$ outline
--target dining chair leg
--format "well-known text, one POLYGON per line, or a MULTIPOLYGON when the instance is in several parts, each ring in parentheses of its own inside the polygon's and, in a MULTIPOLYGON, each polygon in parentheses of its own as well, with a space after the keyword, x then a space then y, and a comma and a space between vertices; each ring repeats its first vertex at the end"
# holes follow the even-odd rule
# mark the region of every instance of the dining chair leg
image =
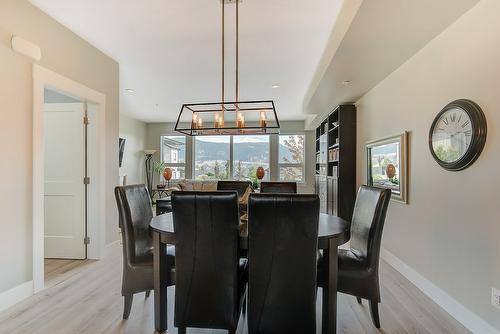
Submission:
POLYGON ((133 299, 133 294, 129 294, 124 296, 124 304, 123 319, 128 319, 129 315, 130 315, 133 299))
POLYGON ((361 304, 362 304, 362 299, 358 297, 356 297, 358 303, 361 304))
POLYGON ((327 333, 328 323, 327 318, 328 320, 328 294, 329 296, 328 290, 326 286, 325 286, 323 287, 322 288, 322 333, 327 333))
POLYGON ((186 328, 184 327, 179 327, 178 330, 178 334, 186 334, 186 328))
POLYGON ((370 305, 370 310, 373 322, 376 328, 380 328, 380 323, 378 307, 378 303, 374 301, 370 301, 369 303, 370 305))
POLYGON ((145 296, 145 298, 149 298, 150 296, 151 290, 147 290, 149 291, 146 291, 145 296))

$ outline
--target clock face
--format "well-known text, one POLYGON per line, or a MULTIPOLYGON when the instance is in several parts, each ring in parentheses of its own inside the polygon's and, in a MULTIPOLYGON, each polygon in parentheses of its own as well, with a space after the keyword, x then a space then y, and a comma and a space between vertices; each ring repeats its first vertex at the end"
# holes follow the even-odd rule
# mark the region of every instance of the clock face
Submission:
POLYGON ((432 147, 436 157, 443 162, 448 163, 452 163, 461 159, 467 152, 472 143, 473 135, 473 125, 470 116, 465 110, 458 108, 453 108, 448 110, 447 110, 439 116, 432 130, 432 147))
POLYGON ((436 116, 430 128, 428 141, 430 150, 433 157, 440 166, 449 171, 460 171, 472 165, 479 157, 485 145, 487 134, 487 124, 485 116, 481 108, 475 102, 465 99, 460 99, 449 103, 436 116))

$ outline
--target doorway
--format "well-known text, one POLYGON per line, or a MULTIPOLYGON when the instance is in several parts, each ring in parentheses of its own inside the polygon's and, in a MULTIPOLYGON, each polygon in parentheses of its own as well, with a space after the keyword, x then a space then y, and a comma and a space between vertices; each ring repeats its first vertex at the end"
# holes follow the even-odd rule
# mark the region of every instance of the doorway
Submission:
POLYGON ((87 152, 87 104, 79 98, 75 98, 45 87, 44 92, 44 259, 62 259, 83 260, 87 258, 87 183, 88 177, 86 168, 88 159, 87 152))
POLYGON ((33 279, 34 293, 45 288, 45 271, 66 273, 65 268, 73 268, 89 259, 100 259, 104 247, 105 215, 104 207, 105 183, 105 153, 104 146, 105 96, 82 85, 34 64, 33 69, 34 88, 33 133, 33 279), (47 270, 46 265, 59 270, 47 270))

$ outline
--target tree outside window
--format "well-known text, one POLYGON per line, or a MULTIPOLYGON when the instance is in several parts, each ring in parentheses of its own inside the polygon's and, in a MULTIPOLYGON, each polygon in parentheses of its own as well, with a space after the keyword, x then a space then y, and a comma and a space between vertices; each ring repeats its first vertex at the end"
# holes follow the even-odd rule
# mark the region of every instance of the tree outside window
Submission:
POLYGON ((287 181, 304 182, 304 153, 305 135, 279 135, 279 163, 280 181, 287 181))

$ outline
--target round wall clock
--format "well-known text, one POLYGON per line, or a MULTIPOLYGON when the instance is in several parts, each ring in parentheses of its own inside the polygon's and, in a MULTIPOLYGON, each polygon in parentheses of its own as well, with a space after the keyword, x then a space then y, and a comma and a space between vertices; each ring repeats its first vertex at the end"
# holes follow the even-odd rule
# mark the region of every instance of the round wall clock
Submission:
POLYGON ((474 163, 481 153, 484 147, 487 135, 487 125, 485 115, 479 106, 471 100, 461 99, 452 102, 445 106, 439 113, 434 120, 430 129, 429 136, 429 147, 432 155, 439 165, 448 170, 453 171, 459 171, 468 167, 474 163))

